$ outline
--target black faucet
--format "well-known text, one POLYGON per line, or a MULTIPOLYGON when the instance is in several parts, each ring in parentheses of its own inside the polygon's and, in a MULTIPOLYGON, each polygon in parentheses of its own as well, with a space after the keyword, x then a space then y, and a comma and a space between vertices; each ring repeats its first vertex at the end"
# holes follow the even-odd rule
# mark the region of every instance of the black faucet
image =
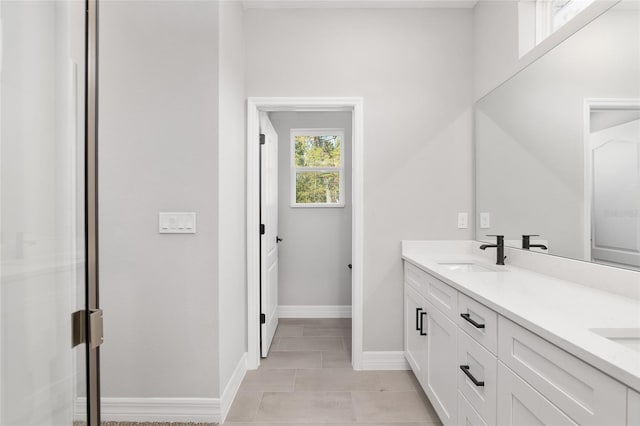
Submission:
POLYGON ((548 249, 546 245, 538 244, 530 244, 530 237, 537 237, 540 235, 522 235, 522 248, 526 250, 528 250, 531 248, 540 248, 545 250, 549 250, 548 249))
POLYGON ((480 250, 484 250, 488 248, 497 248, 497 258, 496 265, 504 265, 504 259, 506 258, 504 255, 504 235, 486 235, 489 236, 495 236, 497 239, 496 244, 491 245, 489 244, 484 244, 480 246, 480 250))

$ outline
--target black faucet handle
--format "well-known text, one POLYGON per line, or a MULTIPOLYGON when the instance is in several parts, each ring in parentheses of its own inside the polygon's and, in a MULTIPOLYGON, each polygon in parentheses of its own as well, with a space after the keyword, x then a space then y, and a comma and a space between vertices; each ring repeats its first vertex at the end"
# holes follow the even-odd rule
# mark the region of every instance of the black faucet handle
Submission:
POLYGON ((497 242, 499 243, 504 241, 504 235, 496 235, 490 234, 492 235, 487 235, 485 236, 491 237, 495 237, 497 238, 497 242))
POLYGON ((524 238, 525 237, 538 237, 541 235, 537 234, 525 234, 521 236, 524 238))

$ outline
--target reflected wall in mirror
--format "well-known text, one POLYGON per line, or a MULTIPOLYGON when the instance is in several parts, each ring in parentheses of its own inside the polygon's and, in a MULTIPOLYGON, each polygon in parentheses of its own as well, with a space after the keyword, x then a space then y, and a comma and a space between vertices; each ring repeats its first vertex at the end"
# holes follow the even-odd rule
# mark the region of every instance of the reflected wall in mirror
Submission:
POLYGON ((623 0, 479 101, 476 106, 475 127, 476 159, 476 240, 491 241, 487 234, 504 234, 506 245, 522 248, 522 235, 533 234, 531 245, 545 245, 530 249, 556 255, 640 270, 640 2, 623 0))

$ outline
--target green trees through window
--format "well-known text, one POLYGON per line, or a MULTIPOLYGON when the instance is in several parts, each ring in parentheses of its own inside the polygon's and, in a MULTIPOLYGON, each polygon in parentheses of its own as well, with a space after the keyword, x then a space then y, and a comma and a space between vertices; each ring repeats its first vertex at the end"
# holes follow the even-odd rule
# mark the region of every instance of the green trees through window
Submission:
POLYGON ((293 133, 294 145, 295 199, 295 204, 337 204, 341 202, 341 182, 343 167, 342 161, 343 139, 342 134, 322 134, 314 135, 293 133))

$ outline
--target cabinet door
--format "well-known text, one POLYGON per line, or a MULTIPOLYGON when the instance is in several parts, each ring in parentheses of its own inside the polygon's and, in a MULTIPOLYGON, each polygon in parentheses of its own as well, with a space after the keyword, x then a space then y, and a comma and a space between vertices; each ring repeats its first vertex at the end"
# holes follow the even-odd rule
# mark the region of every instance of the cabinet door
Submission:
POLYGON ((498 405, 497 410, 499 426, 562 426, 577 425, 570 418, 533 388, 500 362, 498 362, 498 405))
POLYGON ((426 331, 428 339, 427 348, 427 368, 426 393, 444 425, 455 425, 457 420, 457 376, 458 372, 457 355, 457 325, 431 304, 427 301, 426 331))
POLYGON ((640 393, 636 392, 632 389, 628 389, 627 414, 627 426, 640 426, 640 393))
POLYGON ((427 358, 427 336, 422 332, 426 327, 426 300, 411 287, 405 284, 405 291, 404 314, 405 318, 404 329, 405 357, 410 365, 416 377, 424 388, 425 385, 427 358))

